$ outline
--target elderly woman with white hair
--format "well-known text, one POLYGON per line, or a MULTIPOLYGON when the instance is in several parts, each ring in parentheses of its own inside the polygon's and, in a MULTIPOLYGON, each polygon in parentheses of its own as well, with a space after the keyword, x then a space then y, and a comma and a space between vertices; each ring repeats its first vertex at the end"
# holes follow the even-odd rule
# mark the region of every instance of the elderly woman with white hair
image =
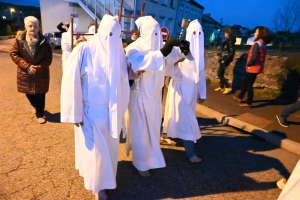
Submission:
POLYGON ((39 33, 39 23, 38 19, 32 16, 27 16, 24 20, 26 30, 22 31, 18 31, 16 36, 13 41, 12 46, 10 50, 10 55, 13 61, 17 66, 17 81, 18 91, 25 94, 32 106, 38 120, 38 122, 42 124, 46 122, 44 118, 45 98, 46 94, 49 89, 50 73, 49 67, 52 61, 52 53, 51 48, 49 44, 41 33, 39 33))

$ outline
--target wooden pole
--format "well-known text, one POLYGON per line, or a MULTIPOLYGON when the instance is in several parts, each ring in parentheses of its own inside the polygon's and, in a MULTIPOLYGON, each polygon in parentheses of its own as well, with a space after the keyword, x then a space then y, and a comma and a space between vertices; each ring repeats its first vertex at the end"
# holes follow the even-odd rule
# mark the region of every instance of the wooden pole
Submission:
POLYGON ((97 18, 96 16, 95 21, 95 34, 97 34, 98 29, 97 18))
POLYGON ((119 23, 121 23, 122 13, 123 4, 123 0, 121 0, 120 4, 119 17, 119 23))
POLYGON ((146 1, 144 1, 142 5, 141 14, 140 12, 140 16, 141 18, 144 14, 145 2, 146 1))

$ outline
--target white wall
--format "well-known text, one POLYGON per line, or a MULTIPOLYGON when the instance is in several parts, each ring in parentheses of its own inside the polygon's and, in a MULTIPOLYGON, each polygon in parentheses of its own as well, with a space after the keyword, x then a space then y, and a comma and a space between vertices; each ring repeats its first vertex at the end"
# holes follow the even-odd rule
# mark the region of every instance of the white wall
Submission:
POLYGON ((43 34, 48 32, 55 31, 60 31, 55 27, 61 22, 66 21, 70 22, 71 20, 71 14, 78 14, 79 16, 79 28, 79 32, 87 32, 88 26, 88 24, 94 21, 78 4, 74 4, 66 2, 63 0, 40 0, 41 17, 43 32, 43 34))

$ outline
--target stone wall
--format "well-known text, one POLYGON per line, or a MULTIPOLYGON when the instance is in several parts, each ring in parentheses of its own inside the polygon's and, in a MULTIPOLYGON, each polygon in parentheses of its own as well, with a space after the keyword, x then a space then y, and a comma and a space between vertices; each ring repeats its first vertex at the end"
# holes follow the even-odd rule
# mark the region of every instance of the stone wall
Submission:
MULTIPOLYGON (((259 74, 254 84, 254 87, 260 87, 272 89, 280 89, 280 86, 278 80, 284 72, 282 67, 287 57, 283 57, 267 55, 264 69, 263 73, 259 74)), ((236 52, 233 62, 230 64, 226 70, 225 76, 229 83, 232 85, 233 89, 239 89, 241 84, 241 80, 242 80, 246 73, 245 69, 248 53, 240 52, 236 52)), ((219 81, 217 75, 217 71, 219 66, 217 53, 216 51, 207 50, 205 51, 206 71, 206 78, 211 80, 212 83, 218 83, 219 81)))

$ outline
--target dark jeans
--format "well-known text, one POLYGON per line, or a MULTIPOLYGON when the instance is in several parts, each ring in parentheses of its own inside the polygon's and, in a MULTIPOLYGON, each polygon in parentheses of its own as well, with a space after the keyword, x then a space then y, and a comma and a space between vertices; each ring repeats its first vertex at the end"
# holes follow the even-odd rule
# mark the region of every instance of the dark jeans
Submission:
POLYGON ((182 140, 183 142, 183 146, 184 146, 187 157, 190 158, 194 156, 195 155, 194 148, 194 141, 186 140, 182 140))
POLYGON ((36 117, 39 118, 43 117, 44 116, 45 102, 45 93, 41 94, 26 94, 26 96, 28 99, 30 103, 36 110, 36 117))
POLYGON ((291 114, 299 110, 300 110, 300 101, 298 101, 296 102, 283 110, 280 115, 282 118, 286 118, 291 114))
POLYGON ((225 71, 227 67, 230 63, 220 63, 218 70, 218 77, 220 80, 220 87, 223 88, 224 88, 224 85, 227 89, 228 88, 230 87, 227 81, 224 76, 225 72, 225 71))
POLYGON ((247 104, 251 105, 253 100, 253 85, 255 81, 258 74, 256 73, 247 73, 245 77, 242 81, 241 90, 240 94, 238 96, 239 99, 243 99, 247 91, 248 94, 246 102, 247 104))

